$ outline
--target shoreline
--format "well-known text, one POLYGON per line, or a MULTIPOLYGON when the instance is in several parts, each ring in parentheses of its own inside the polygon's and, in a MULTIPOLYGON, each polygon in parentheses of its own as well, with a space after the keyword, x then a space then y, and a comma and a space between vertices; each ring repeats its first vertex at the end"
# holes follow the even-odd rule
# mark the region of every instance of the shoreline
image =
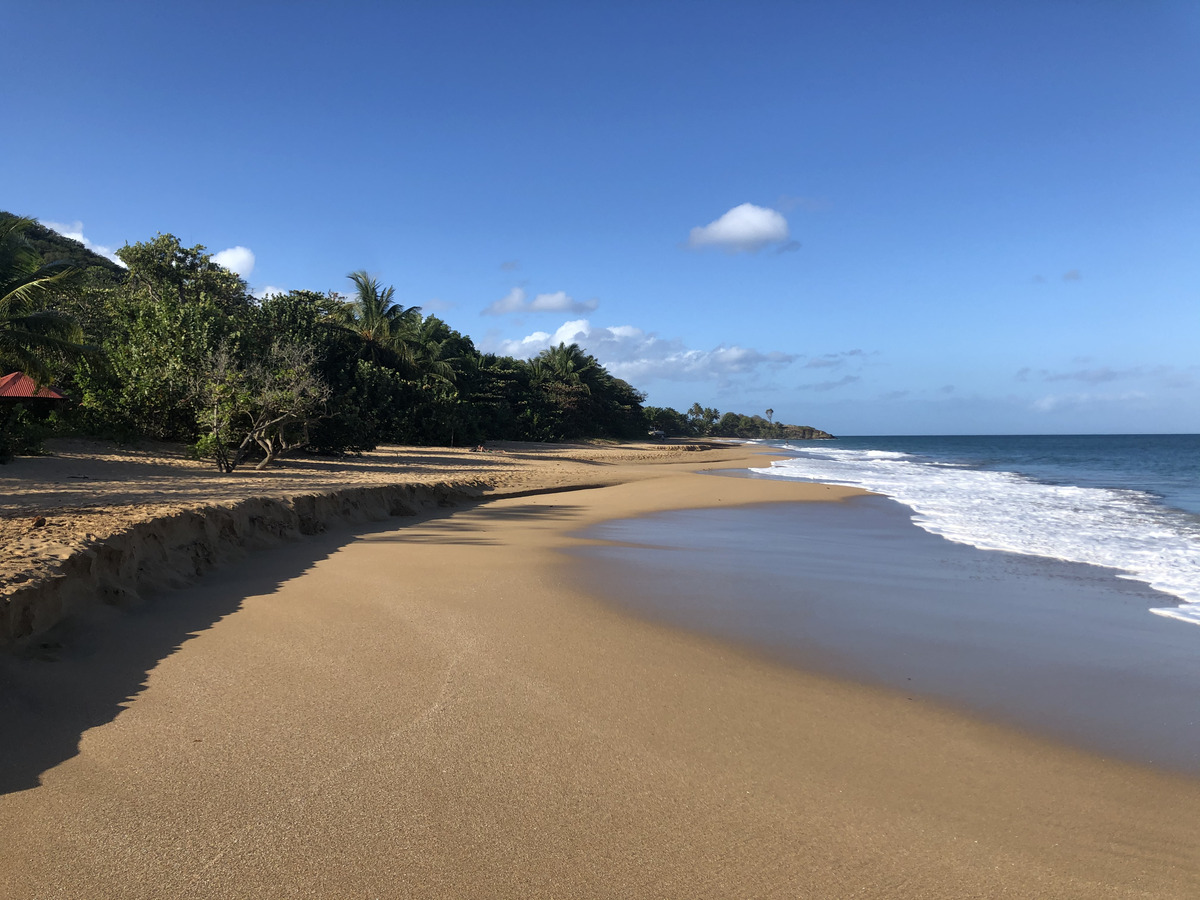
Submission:
POLYGON ((901 695, 783 666, 723 642, 636 618, 581 588, 566 549, 589 543, 577 533, 589 524, 666 510, 834 499, 854 492, 826 486, 704 476, 700 455, 671 464, 629 463, 607 487, 482 502, 439 516, 436 508, 398 528, 371 526, 268 548, 150 604, 113 612, 109 623, 78 632, 52 659, 7 659, 1 734, 30 779, 0 795, 0 892, 17 900, 51 895, 107 897, 398 896, 929 897, 1191 897, 1200 889, 1200 782, 1078 751, 901 695), (53 719, 59 731, 44 737, 36 730, 53 719))
POLYGON ((1149 613, 1164 597, 1147 586, 1117 577, 1112 571, 1088 565, 980 549, 946 540, 915 525, 907 508, 883 495, 855 497, 834 508, 797 504, 766 509, 669 511, 646 518, 601 523, 586 532, 597 545, 573 551, 582 570, 599 583, 608 601, 633 615, 725 641, 806 671, 920 696, 970 715, 1095 753, 1200 778, 1200 706, 1195 693, 1198 657, 1192 633, 1149 613))

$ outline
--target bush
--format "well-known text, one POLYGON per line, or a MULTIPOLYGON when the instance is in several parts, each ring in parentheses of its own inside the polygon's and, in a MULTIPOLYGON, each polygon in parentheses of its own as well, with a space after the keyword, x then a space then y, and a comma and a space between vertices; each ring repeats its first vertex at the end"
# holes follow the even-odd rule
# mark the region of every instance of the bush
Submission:
POLYGON ((17 455, 39 455, 43 452, 42 444, 45 439, 55 434, 57 430, 58 420, 56 413, 27 409, 22 403, 6 408, 0 408, 0 464, 5 464, 17 455))

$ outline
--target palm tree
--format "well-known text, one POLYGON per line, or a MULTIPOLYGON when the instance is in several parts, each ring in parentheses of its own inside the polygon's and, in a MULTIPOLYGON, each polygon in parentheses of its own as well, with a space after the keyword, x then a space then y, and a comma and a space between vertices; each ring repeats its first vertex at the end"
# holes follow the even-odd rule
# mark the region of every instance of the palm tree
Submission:
POLYGON ((404 307, 394 301, 394 286, 382 287, 379 281, 360 269, 347 275, 355 284, 356 294, 345 308, 343 326, 358 336, 362 342, 362 355, 374 362, 395 367, 412 362, 412 353, 404 337, 420 320, 420 307, 404 307))
POLYGON ((406 349, 405 358, 424 387, 428 388, 436 384, 453 385, 456 380, 456 371, 453 364, 461 359, 450 355, 449 329, 441 320, 433 316, 408 322, 401 332, 400 339, 406 349))
POLYGON ((43 302, 76 273, 64 263, 44 264, 28 243, 24 232, 33 222, 27 218, 14 217, 0 223, 0 366, 1 374, 15 369, 25 373, 39 383, 48 382, 52 376, 52 365, 55 359, 77 355, 87 350, 80 343, 82 336, 81 329, 72 318, 61 312, 43 307, 43 302))
POLYGON ((599 374, 599 365, 596 359, 588 354, 576 342, 569 345, 561 344, 545 349, 532 360, 534 379, 538 381, 552 379, 567 385, 581 385, 588 388, 599 374))

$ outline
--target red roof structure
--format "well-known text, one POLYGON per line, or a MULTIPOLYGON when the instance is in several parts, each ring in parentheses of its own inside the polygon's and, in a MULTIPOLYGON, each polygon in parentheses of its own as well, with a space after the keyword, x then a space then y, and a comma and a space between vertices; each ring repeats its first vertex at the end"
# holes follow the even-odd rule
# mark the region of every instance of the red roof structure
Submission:
POLYGON ((63 395, 48 387, 38 388, 33 379, 21 372, 15 372, 0 378, 0 400, 15 400, 28 399, 51 400, 62 400, 66 399, 63 395))

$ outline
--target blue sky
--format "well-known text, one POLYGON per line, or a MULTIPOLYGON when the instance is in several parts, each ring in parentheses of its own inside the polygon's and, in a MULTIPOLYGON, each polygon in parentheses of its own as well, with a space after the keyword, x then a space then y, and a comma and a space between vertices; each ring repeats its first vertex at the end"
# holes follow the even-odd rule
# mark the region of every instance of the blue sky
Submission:
POLYGON ((364 268, 490 350, 525 355, 559 339, 575 340, 661 405, 705 404, 848 433, 1200 432, 1200 4, 1155 2, 427 3, 60 3, 8 4, 0 208, 32 216, 111 249, 167 231, 222 255, 256 289, 348 290, 347 272, 364 268))

